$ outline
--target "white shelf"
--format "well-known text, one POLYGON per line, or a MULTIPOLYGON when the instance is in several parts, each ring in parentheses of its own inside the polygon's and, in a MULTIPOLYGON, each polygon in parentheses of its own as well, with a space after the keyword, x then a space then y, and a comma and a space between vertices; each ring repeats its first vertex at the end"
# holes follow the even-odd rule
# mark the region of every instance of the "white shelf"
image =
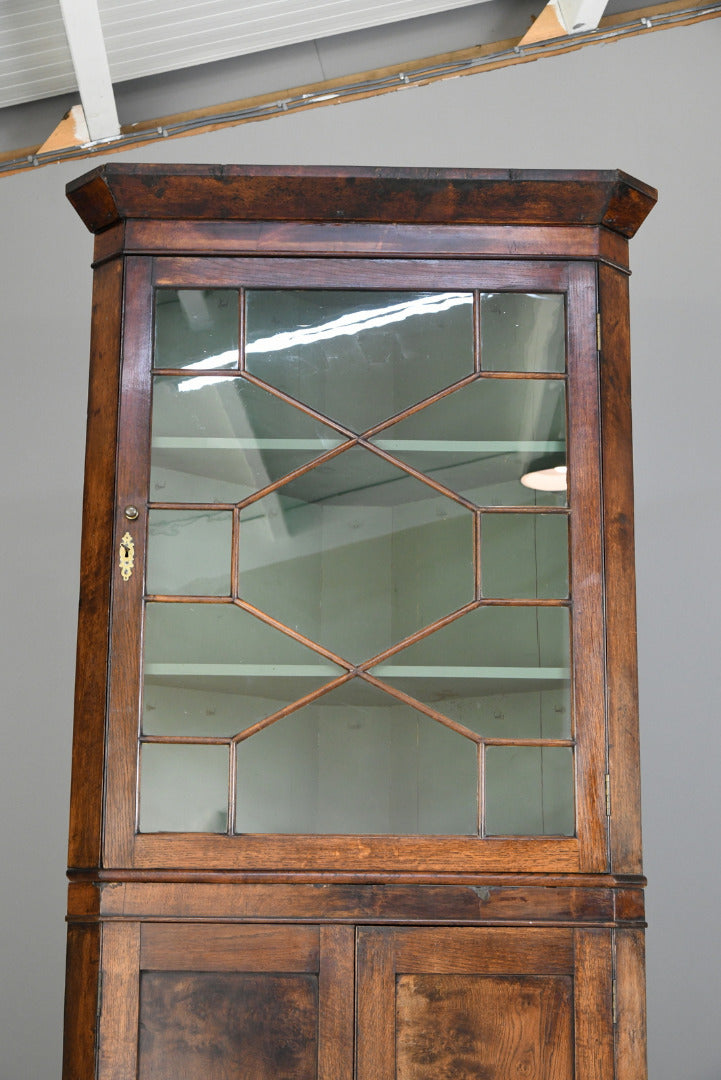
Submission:
POLYGON ((455 666, 408 666, 383 663, 371 669, 370 673, 377 676, 386 676, 396 678, 413 678, 490 679, 537 680, 541 679, 552 680, 567 679, 571 677, 568 669, 555 667, 499 667, 455 666))
MULTIPOLYGON (((152 448, 157 449, 182 450, 316 450, 320 452, 340 446, 346 439, 336 439, 260 438, 157 436, 152 439, 152 448)), ((530 452, 534 453, 557 452, 565 450, 565 441, 493 440, 399 440, 377 439, 372 441, 375 446, 388 452, 487 453, 530 452)))
POLYGON ((453 453, 463 452, 482 453, 533 452, 552 452, 565 450, 566 443, 562 441, 496 440, 491 441, 463 440, 398 440, 374 439, 372 444, 386 451, 453 453))
POLYGON ((341 439, 320 439, 310 438, 306 439, 235 437, 196 437, 174 436, 155 436, 152 441, 152 447, 156 449, 235 450, 316 450, 320 452, 337 447, 347 440, 341 439))
MULTIPOLYGON (((570 675, 569 669, 556 667, 413 666, 397 665, 390 663, 382 663, 369 670, 372 675, 399 678, 476 679, 551 680, 568 679, 570 675)), ((147 663, 144 668, 147 676, 180 676, 184 675, 222 677, 256 676, 267 677, 299 677, 336 676, 343 673, 343 669, 328 663, 312 665, 168 663, 147 663)))

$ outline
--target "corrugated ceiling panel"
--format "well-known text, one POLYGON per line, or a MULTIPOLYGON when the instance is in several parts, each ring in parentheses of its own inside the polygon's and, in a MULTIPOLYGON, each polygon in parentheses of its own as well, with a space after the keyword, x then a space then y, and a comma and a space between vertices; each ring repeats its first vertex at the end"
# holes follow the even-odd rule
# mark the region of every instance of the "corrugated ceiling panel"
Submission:
MULTIPOLYGON (((241 4, 224 0, 98 0, 112 78, 117 82, 228 58, 475 4, 480 0, 330 0, 248 0, 241 4)), ((21 0, 0 0, 0 107, 75 90, 76 84, 57 1, 29 5, 21 0)))
POLYGON ((29 3, 25 0, 1 0, 0 5, 0 105, 8 105, 56 94, 76 87, 72 64, 57 0, 44 3, 29 3))

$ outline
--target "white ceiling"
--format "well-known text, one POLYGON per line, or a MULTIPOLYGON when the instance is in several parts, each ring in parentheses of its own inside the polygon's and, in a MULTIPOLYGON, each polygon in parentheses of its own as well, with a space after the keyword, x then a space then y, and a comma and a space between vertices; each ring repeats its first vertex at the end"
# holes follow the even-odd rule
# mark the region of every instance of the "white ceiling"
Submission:
MULTIPOLYGON (((97 0, 112 81, 116 83, 347 32, 477 4, 480 0, 246 0, 241 4, 234 0, 97 0)), ((59 0, 0 0, 0 108, 77 90, 77 83, 64 29, 59 0)))

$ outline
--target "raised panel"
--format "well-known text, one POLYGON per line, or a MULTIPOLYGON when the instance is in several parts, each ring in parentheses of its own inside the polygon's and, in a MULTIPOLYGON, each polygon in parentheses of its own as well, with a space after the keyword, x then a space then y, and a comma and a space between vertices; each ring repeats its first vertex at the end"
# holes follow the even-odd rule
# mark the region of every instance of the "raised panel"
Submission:
POLYGON ((232 1080, 316 1080, 318 989, 317 976, 306 974, 271 975, 264 973, 197 972, 188 973, 151 971, 141 974, 138 1080, 232 1080))
POLYGON ((573 1080, 572 979, 560 976, 497 977, 458 975, 402 975, 396 981, 396 1080, 436 1080, 440 1077, 451 1077, 455 1080, 499 1080, 518 1076, 528 1080, 573 1080))

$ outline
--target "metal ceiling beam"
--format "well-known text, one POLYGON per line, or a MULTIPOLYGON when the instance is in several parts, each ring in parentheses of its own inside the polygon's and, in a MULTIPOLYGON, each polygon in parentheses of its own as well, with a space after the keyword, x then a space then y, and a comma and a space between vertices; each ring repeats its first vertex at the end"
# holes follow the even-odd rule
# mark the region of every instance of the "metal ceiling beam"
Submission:
POLYGON ((77 81, 90 140, 96 142, 115 138, 120 135, 120 127, 98 8, 96 0, 59 0, 63 21, 77 81))

